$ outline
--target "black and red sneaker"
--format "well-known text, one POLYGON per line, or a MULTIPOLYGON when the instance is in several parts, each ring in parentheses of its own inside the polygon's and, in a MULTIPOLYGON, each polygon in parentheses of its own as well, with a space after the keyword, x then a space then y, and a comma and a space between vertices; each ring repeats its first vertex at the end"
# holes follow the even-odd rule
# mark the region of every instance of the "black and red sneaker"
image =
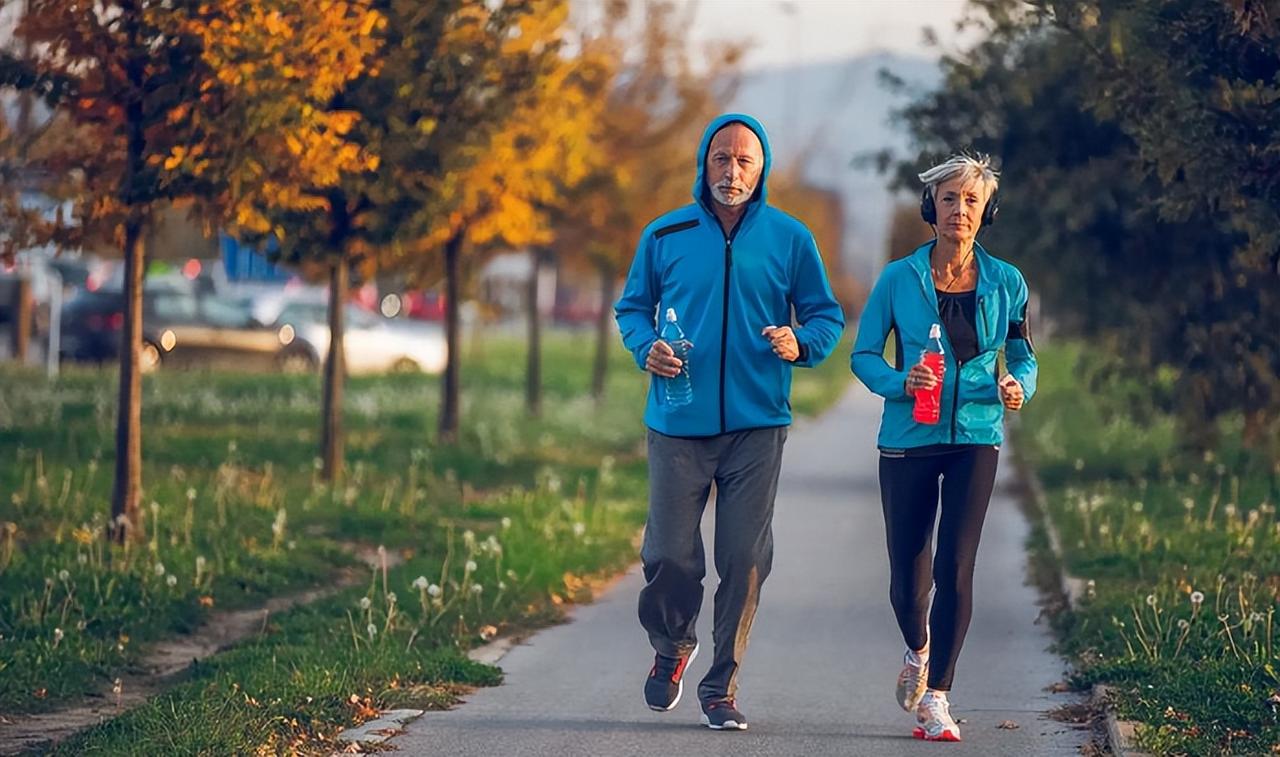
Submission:
POLYGON ((702 702, 702 713, 701 720, 702 724, 714 730, 747 730, 748 724, 741 712, 736 709, 736 705, 734 699, 721 699, 702 702))
POLYGON ((679 657, 670 657, 659 654, 655 656, 655 662, 646 681, 644 691, 646 703, 652 710, 664 712, 674 709, 680 700, 683 690, 683 678, 687 667, 697 655, 698 645, 687 654, 679 657))

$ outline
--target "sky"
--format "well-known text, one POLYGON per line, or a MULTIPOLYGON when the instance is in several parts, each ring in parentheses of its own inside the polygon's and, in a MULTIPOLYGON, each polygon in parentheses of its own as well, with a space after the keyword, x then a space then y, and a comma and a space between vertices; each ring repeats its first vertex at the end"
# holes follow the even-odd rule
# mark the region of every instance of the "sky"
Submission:
POLYGON ((967 0, 676 0, 683 7, 691 7, 694 16, 691 35, 696 44, 713 40, 752 40, 744 66, 747 70, 843 59, 871 52, 886 51, 937 57, 939 50, 924 45, 922 28, 932 26, 944 48, 953 49, 974 36, 958 34, 953 26, 962 17, 967 0))

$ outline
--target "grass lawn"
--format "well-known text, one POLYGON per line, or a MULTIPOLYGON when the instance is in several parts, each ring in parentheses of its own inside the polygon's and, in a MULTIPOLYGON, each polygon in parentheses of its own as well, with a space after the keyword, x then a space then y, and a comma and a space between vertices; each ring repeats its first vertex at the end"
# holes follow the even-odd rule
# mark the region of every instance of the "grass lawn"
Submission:
MULTIPOLYGON (((365 577, 329 598, 273 617, 265 634, 199 664, 173 690, 62 745, 64 753, 327 751, 337 730, 391 705, 447 706, 461 685, 493 685, 501 673, 466 660, 464 650, 497 634, 555 621, 564 603, 589 599, 593 578, 615 573, 635 559, 634 541, 647 507, 642 415, 645 378, 619 346, 612 358, 608 398, 598 405, 586 396, 589 368, 580 337, 554 333, 546 340, 544 417, 528 419, 523 410, 524 349, 520 341, 492 338, 463 359, 463 431, 458 445, 441 447, 433 441, 440 383, 433 377, 398 375, 351 379, 346 400, 348 478, 335 488, 317 480, 318 377, 161 372, 144 380, 144 494, 139 537, 124 548, 108 546, 102 536, 109 508, 116 380, 112 371, 72 370, 52 384, 34 372, 0 370, 0 460, 0 558, 0 713, 34 712, 110 688, 114 679, 138 666, 150 641, 188 631, 217 610, 258 604, 267 597, 333 583, 340 570, 365 577), (386 571, 361 567, 350 552, 382 547, 394 558, 386 571)), ((796 370, 796 413, 819 411, 835 400, 848 382, 848 366, 838 353, 819 370, 796 370)))
POLYGON ((1061 537, 1066 572, 1090 582, 1087 596, 1076 610, 1063 614, 1058 623, 1064 649, 1078 660, 1080 682, 1114 684, 1120 715, 1142 721, 1139 744, 1156 754, 1268 754, 1280 749, 1277 600, 1280 595, 1280 527, 1275 514, 1280 495, 1280 464, 1263 454, 1242 448, 1239 422, 1226 422, 1215 450, 1194 454, 1185 449, 1175 422, 1150 399, 1171 396, 1174 376, 1163 372, 1142 381, 1124 378, 1068 343, 1041 353, 1040 393, 1028 407, 1018 434, 1019 450, 1038 471, 1046 490, 1050 515, 1061 537))

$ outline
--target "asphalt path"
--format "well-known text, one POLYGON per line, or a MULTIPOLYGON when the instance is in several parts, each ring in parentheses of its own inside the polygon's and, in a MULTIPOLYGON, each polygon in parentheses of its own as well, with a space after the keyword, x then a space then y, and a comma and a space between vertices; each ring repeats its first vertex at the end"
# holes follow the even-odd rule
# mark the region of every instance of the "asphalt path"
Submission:
MULTIPOLYGON (((860 386, 853 386, 836 407, 820 418, 794 425, 787 444, 775 517, 775 564, 766 584, 741 675, 738 705, 751 724, 746 732, 713 732, 700 725, 695 689, 712 656, 702 653, 687 672, 685 697, 671 713, 654 713, 645 707, 641 690, 653 656, 636 616, 636 601, 642 580, 637 566, 596 602, 576 610, 570 622, 538 633, 499 660, 507 679, 502 686, 478 690, 453 711, 426 714, 388 744, 406 754, 556 757, 579 755, 950 755, 1073 755, 1088 739, 1088 732, 1046 717, 1047 712, 1077 700, 1045 690, 1063 677, 1064 663, 1050 651, 1049 629, 1037 624, 1037 592, 1026 584, 1026 523, 1011 487, 1012 466, 1003 461, 977 560, 974 618, 956 671, 951 708, 961 725, 963 744, 934 744, 911 739, 914 718, 892 700, 904 648, 888 600, 888 569, 876 473, 875 439, 881 402, 860 386)), ((715 572, 710 565, 698 635, 709 651, 715 572)), ((703 530, 710 555, 713 507, 709 507, 703 530)))

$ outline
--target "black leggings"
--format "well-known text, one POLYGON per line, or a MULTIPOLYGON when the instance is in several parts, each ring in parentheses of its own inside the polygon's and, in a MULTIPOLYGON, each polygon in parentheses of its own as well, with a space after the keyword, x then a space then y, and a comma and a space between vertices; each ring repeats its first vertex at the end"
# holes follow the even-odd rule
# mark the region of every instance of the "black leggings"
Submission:
POLYGON ((890 598, 899 626, 908 647, 917 650, 930 646, 928 687, 949 692, 955 664, 971 618, 973 578, 976 553, 995 478, 999 449, 991 446, 972 446, 929 456, 880 458, 879 473, 891 572, 890 598), (941 481, 941 518, 936 555, 930 551, 939 502, 939 477, 941 481), (936 590, 930 612, 929 592, 935 586, 936 590))

